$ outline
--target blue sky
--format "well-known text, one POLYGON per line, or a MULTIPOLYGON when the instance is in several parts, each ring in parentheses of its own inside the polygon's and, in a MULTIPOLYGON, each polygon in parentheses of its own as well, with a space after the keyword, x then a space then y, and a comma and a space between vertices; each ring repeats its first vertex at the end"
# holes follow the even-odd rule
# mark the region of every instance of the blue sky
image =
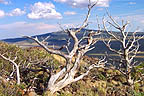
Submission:
MULTIPOLYGON (((87 12, 87 8, 88 0, 0 0, 0 39, 20 37, 26 35, 32 36, 32 35, 48 33, 49 32, 54 32, 60 30, 59 26, 59 22, 63 27, 70 27, 77 26, 82 23, 84 19, 87 12)), ((91 16, 89 22, 91 22, 91 26, 87 28, 97 29, 96 16, 97 14, 99 18, 100 23, 102 21, 101 18, 106 13, 105 9, 107 8, 109 12, 117 21, 121 21, 122 19, 131 21, 132 30, 137 28, 138 26, 141 31, 144 31, 144 0, 99 0, 97 5, 92 11, 91 16)), ((90 0, 94 2, 98 0, 90 0)))

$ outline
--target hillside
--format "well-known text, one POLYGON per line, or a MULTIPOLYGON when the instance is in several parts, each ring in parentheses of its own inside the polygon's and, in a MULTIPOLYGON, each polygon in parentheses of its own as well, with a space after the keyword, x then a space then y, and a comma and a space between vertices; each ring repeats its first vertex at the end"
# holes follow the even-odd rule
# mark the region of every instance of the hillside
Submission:
MULTIPOLYGON (((31 36, 34 37, 39 37, 37 38, 41 40, 43 39, 49 36, 50 36, 47 41, 50 47, 51 46, 56 45, 54 46, 59 47, 65 44, 66 44, 66 40, 69 38, 67 34, 65 32, 59 31, 57 32, 48 33, 39 35, 31 36)), ((95 57, 99 56, 104 55, 105 51, 106 52, 113 55, 113 53, 111 53, 102 41, 98 41, 94 46, 96 46, 95 49, 94 49, 86 54, 93 57, 95 57), (95 54, 96 53, 98 54, 95 54)), ((8 43, 13 43, 20 46, 21 47, 28 47, 39 46, 31 40, 30 40, 26 38, 14 38, 10 39, 7 39, 1 40, 8 43)), ((144 61, 143 59, 144 53, 143 55, 144 49, 144 39, 143 39, 139 41, 140 45, 140 47, 139 51, 141 51, 140 55, 139 53, 138 56, 139 56, 138 60, 143 61, 144 61)), ((81 38, 86 31, 91 31, 90 29, 81 29, 83 30, 76 35, 80 38, 81 38)), ((113 45, 112 43, 113 48, 119 49, 120 47, 118 42, 114 41, 113 40, 113 45)), ((102 33, 102 34, 96 37, 96 38, 100 38, 101 36, 105 38, 109 38, 109 35, 105 32, 102 33)), ((141 36, 144 35, 144 32, 139 32, 138 31, 137 36, 141 36)), ((118 35, 120 34, 119 32, 115 32, 113 31, 114 33, 118 35)), ((132 32, 129 32, 129 36, 133 35, 132 34, 132 32)), ((73 42, 74 41, 71 41, 71 46, 73 42)), ((92 31, 97 31, 98 30, 94 30, 92 31)))
MULTIPOLYGON (((37 47, 34 47, 26 49, 22 49, 14 45, 9 44, 0 42, 0 52, 3 53, 7 53, 7 55, 13 57, 18 56, 16 63, 17 62, 21 62, 20 66, 21 78, 21 85, 15 85, 16 81, 13 77, 10 81, 11 82, 5 81, 1 77, 7 77, 12 71, 12 67, 10 63, 0 58, 0 96, 36 96, 33 94, 37 94, 39 96, 43 96, 44 89, 46 86, 48 78, 49 80, 49 75, 45 68, 50 66, 54 66, 55 70, 53 71, 56 72, 60 70, 60 66, 62 62, 63 61, 59 61, 61 57, 57 56, 54 56, 47 53, 41 48, 37 47), (31 88, 34 88, 34 90, 30 91, 31 88)), ((123 75, 117 70, 106 69, 100 68, 96 68, 92 70, 91 71, 88 76, 87 76, 83 79, 77 82, 71 84, 59 91, 54 94, 54 96, 143 96, 144 94, 144 81, 134 84, 133 88, 132 88, 126 83, 126 79, 124 75, 123 75)), ((81 62, 81 66, 86 66, 96 62, 98 58, 92 58, 85 56, 84 56, 81 62)), ((138 79, 142 71, 143 72, 142 68, 144 67, 144 64, 140 64, 142 65, 136 67, 134 71, 133 76, 135 79, 138 79)), ((85 69, 82 67, 80 67, 78 75, 84 72, 85 69)), ((16 75, 16 73, 13 74, 16 75)))
MULTIPOLYGON (((53 44, 60 45, 58 44, 62 45, 64 42, 68 37, 67 33, 66 33, 62 31, 59 31, 55 32, 43 34, 32 36, 33 37, 38 37, 40 39, 47 38, 45 37, 50 36, 50 39, 49 37, 47 41, 51 44, 53 44), (61 42, 62 44, 58 43, 61 42)), ((15 43, 22 42, 31 43, 32 41, 27 39, 27 38, 20 37, 18 38, 9 38, 1 40, 2 41, 9 43, 15 43)), ((77 35, 78 37, 82 37, 85 32, 90 31, 95 31, 95 32, 99 30, 86 29, 82 29, 81 32, 80 31, 77 35)), ((97 36, 99 39, 99 36, 103 36, 105 38, 109 38, 109 36, 104 30, 101 35, 97 36)), ((137 32, 137 36, 143 36, 144 34, 144 32, 137 32)), ((117 32, 114 31, 112 32, 118 35, 121 33, 117 32)), ((129 32, 129 36, 131 36, 133 32, 129 32)))

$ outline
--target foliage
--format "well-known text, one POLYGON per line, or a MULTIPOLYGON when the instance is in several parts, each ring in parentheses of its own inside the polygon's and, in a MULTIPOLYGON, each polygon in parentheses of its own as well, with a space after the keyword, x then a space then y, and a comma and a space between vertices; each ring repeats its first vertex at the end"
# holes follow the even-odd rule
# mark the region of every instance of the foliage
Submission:
MULTIPOLYGON (((42 90, 43 92, 43 89, 49 77, 49 75, 46 70, 45 70, 40 66, 47 66, 45 67, 51 66, 56 67, 60 64, 55 60, 54 60, 52 56, 40 48, 34 48, 22 49, 18 47, 15 45, 8 44, 6 43, 0 42, 0 50, 1 54, 5 53, 5 56, 13 58, 16 56, 18 56, 16 63, 22 62, 20 64, 21 81, 23 84, 19 86, 21 90, 22 89, 23 89, 31 87, 35 87, 37 88, 36 91, 40 92, 42 90), (38 79, 35 79, 36 78, 38 79), (38 89, 40 90, 37 90, 38 89)), ((10 75, 13 70, 11 63, 0 58, 0 76, 6 77, 6 78, 10 75)), ((13 81, 14 85, 16 82, 15 78, 16 74, 15 72, 14 75, 12 79, 9 81, 13 81)), ((5 90, 5 87, 4 86, 4 90, 0 90, 3 91, 5 90)), ((3 89, 3 87, 0 88, 3 89)), ((4 94, 6 94, 5 91, 4 94)), ((14 90, 9 90, 12 91, 14 90)), ((16 92, 15 89, 14 91, 16 92)), ((3 93, 2 91, 1 93, 3 93)))
POLYGON ((5 83, 0 82, 0 96, 22 96, 22 91, 23 91, 20 86, 10 84, 9 82, 4 84, 5 83))
MULTIPOLYGON (((4 83, 0 80, 0 96, 21 96, 28 93, 29 88, 31 87, 35 88, 35 92, 39 95, 43 94, 46 87, 47 82, 49 78, 49 72, 43 69, 41 66, 46 66, 48 67, 53 65, 56 69, 54 72, 61 69, 59 66, 63 67, 60 62, 54 59, 54 57, 47 53, 39 47, 35 47, 26 49, 22 49, 14 45, 9 44, 5 43, 0 43, 0 52, 4 53, 5 51, 7 56, 11 56, 13 59, 16 54, 18 56, 18 60, 15 62, 23 62, 20 64, 21 78, 21 85, 16 85, 16 81, 15 78, 11 79, 10 82, 4 83), (7 53, 8 50, 9 53, 7 53)), ((126 83, 126 78, 117 70, 98 68, 92 69, 88 76, 81 80, 75 83, 73 83, 64 88, 60 91, 55 93, 56 96, 107 96, 111 96, 111 94, 120 95, 127 95, 132 96, 133 94, 136 96, 143 96, 144 88, 142 85, 144 84, 144 81, 139 82, 134 85, 134 88, 129 87, 126 83)), ((12 67, 10 63, 0 59, 0 66, 1 72, 0 76, 5 77, 9 76, 9 75, 12 71, 12 67)), ((136 66, 134 71, 133 72, 133 77, 138 78, 143 71, 142 69, 144 65, 143 66, 144 62, 138 66, 136 66)), ((80 66, 86 66, 96 61, 98 59, 87 57, 83 57, 82 65, 80 66)), ((84 72, 84 67, 80 67, 80 72, 76 75, 79 75, 84 72)))

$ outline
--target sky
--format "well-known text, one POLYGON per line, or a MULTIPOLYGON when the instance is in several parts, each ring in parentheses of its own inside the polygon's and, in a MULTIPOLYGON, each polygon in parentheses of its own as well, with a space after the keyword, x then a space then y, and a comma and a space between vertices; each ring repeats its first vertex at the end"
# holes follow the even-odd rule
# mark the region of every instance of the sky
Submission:
MULTIPOLYGON (((55 32, 61 30, 60 27, 61 26, 65 28, 70 27, 76 27, 80 25, 84 20, 87 13, 87 10, 88 0, 0 0, 0 41, 1 39, 12 38, 21 37, 26 35, 30 36, 52 32, 55 32)), ((97 17, 100 24, 101 24, 102 19, 101 19, 104 15, 106 19, 106 8, 111 16, 112 16, 119 22, 122 20, 128 20, 131 24, 131 30, 133 30, 139 28, 141 32, 142 30, 144 33, 144 0, 98 0, 98 1, 97 6, 95 6, 92 10, 90 20, 89 18, 90 26, 87 28, 93 29, 97 29, 97 17)), ((92 3, 97 1, 97 0, 91 0, 92 3)))

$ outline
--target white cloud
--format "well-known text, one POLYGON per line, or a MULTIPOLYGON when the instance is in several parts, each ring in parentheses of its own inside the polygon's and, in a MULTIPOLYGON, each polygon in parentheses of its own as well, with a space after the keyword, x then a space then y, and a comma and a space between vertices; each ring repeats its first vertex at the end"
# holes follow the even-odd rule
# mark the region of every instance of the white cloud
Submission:
POLYGON ((63 13, 66 15, 75 15, 77 13, 73 11, 67 11, 63 13))
POLYGON ((53 19, 51 18, 56 19, 62 19, 62 15, 60 13, 56 12, 55 7, 52 3, 46 3, 38 2, 34 4, 31 8, 31 14, 30 12, 27 16, 29 17, 27 18, 34 19, 42 19, 40 18, 47 19, 53 19))
POLYGON ((144 24, 144 20, 141 20, 141 23, 144 24))
POLYGON ((10 1, 2 0, 0 0, 0 3, 7 5, 10 4, 10 1))
POLYGON ((142 14, 124 14, 122 15, 116 16, 114 19, 121 24, 121 22, 122 20, 127 21, 131 22, 130 23, 130 27, 129 25, 130 28, 130 31, 133 31, 137 29, 138 28, 140 29, 138 30, 144 31, 144 15, 142 14))
POLYGON ((26 35, 31 36, 39 34, 43 34, 45 33, 58 31, 59 27, 56 25, 47 24, 42 22, 38 23, 30 23, 23 21, 25 22, 16 22, 9 24, 1 24, 0 27, 0 32, 1 36, 0 34, 0 39, 8 38, 12 38, 19 37, 26 35))
MULTIPOLYGON (((88 5, 89 0, 55 0, 53 1, 64 3, 66 3, 72 6, 73 7, 78 7, 82 8, 83 7, 87 7, 88 5)), ((104 7, 109 7, 109 4, 110 0, 91 0, 92 3, 96 3, 94 2, 98 1, 97 6, 104 7)))
MULTIPOLYGON (((138 15, 140 14, 136 15, 130 15, 125 17, 126 19, 131 21, 135 21, 139 23, 143 24, 144 27, 144 21, 143 23, 144 19, 144 15, 138 15)), ((139 25, 138 24, 138 26, 139 26, 139 25)))
POLYGON ((20 10, 22 9, 17 8, 11 11, 11 12, 6 15, 11 16, 20 16, 26 13, 27 12, 20 10))
POLYGON ((135 2, 130 2, 127 4, 134 5, 137 3, 135 2))
POLYGON ((4 17, 5 16, 5 12, 2 10, 0 10, 0 17, 4 17))

